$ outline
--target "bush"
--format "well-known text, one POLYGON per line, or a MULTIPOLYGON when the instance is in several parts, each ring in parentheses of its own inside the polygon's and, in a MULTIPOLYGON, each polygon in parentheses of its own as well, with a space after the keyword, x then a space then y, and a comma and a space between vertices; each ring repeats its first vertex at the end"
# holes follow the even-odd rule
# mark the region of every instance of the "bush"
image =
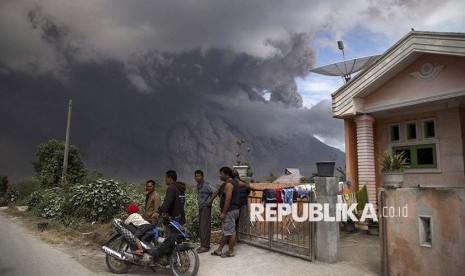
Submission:
POLYGON ((100 179, 87 184, 78 185, 71 188, 67 200, 67 209, 65 215, 80 218, 87 222, 102 221, 107 221, 119 214, 130 201, 131 199, 131 194, 127 186, 124 182, 118 182, 114 180, 106 179, 100 179))
MULTIPOLYGON (((131 204, 137 204, 139 208, 140 212, 138 213, 143 214, 143 209, 145 205, 145 197, 142 193, 135 189, 127 189, 129 190, 128 195, 129 199, 128 203, 131 204)), ((127 206, 123 206, 123 208, 125 207, 127 206)))
POLYGON ((128 203, 135 203, 142 206, 145 200, 144 195, 139 194, 134 190, 127 187, 126 183, 108 179, 100 179, 87 184, 75 185, 69 189, 65 189, 58 187, 36 191, 31 194, 27 203, 29 211, 43 218, 59 220, 66 225, 72 225, 95 221, 106 222, 122 212, 122 211, 128 203))
POLYGON ((0 206, 5 206, 10 204, 14 204, 18 201, 19 197, 19 194, 16 189, 15 186, 10 185, 8 178, 6 175, 0 175, 0 206))
MULTIPOLYGON (((62 174, 65 144, 56 140, 51 140, 38 146, 32 163, 38 179, 43 187, 47 188, 56 186, 60 183, 62 174)), ((85 179, 87 172, 81 159, 78 148, 70 144, 69 148, 68 161, 67 182, 70 184, 75 184, 80 183, 85 179)))
POLYGON ((7 176, 5 175, 0 175, 0 197, 2 197, 7 191, 9 187, 9 181, 7 176))
POLYGON ((28 210, 34 214, 44 218, 51 219, 62 219, 64 214, 63 210, 65 203, 65 192, 60 188, 57 187, 49 189, 34 191, 30 196, 27 204, 28 206, 28 210))
POLYGON ((16 203, 19 199, 20 196, 14 186, 11 186, 7 191, 0 199, 0 206, 6 206, 12 204, 16 204, 16 203))

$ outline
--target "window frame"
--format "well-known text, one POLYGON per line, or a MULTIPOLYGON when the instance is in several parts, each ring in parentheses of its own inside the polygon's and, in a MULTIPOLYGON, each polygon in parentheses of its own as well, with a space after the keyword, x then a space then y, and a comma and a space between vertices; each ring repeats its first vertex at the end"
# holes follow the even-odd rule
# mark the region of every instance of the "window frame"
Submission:
POLYGON ((436 139, 437 137, 437 126, 436 119, 434 118, 425 118, 427 119, 422 119, 422 126, 421 124, 422 131, 422 135, 423 139, 428 140, 436 139), (427 122, 431 122, 432 121, 434 125, 434 136, 428 137, 426 137, 426 129, 425 125, 427 122))
POLYGON ((437 143, 424 143, 420 144, 402 145, 396 146, 392 146, 390 150, 394 152, 400 150, 410 150, 410 156, 411 160, 408 170, 414 170, 419 169, 421 170, 426 169, 430 169, 435 170, 439 169, 439 163, 437 143), (421 148, 430 148, 432 149, 433 159, 433 164, 419 165, 418 162, 418 153, 417 151, 421 148))
POLYGON ((418 130, 417 121, 408 121, 406 122, 405 123, 405 141, 414 141, 418 140, 418 134, 419 134, 418 130), (412 123, 415 127, 415 138, 410 138, 408 137, 409 133, 409 125, 412 125, 412 123))
POLYGON ((387 125, 388 142, 387 147, 392 151, 399 149, 411 149, 412 158, 413 165, 405 170, 405 173, 442 173, 440 150, 439 152, 439 138, 437 122, 437 117, 424 117, 422 118, 410 118, 410 120, 389 122, 387 125), (433 164, 427 165, 418 165, 418 148, 428 147, 432 148, 433 153, 433 164), (416 123, 416 139, 407 139, 408 125, 412 123, 416 123), (427 122, 433 122, 434 126, 434 137, 425 138, 426 131, 424 129, 427 122), (399 132, 399 140, 391 141, 392 131, 392 126, 398 126, 399 132))
POLYGON ((389 124, 388 126, 389 138, 389 142, 392 143, 397 143, 401 142, 401 124, 399 123, 392 123, 394 124, 389 124), (393 140, 393 132, 392 134, 393 127, 396 127, 397 125, 398 131, 398 138, 397 140, 393 140))

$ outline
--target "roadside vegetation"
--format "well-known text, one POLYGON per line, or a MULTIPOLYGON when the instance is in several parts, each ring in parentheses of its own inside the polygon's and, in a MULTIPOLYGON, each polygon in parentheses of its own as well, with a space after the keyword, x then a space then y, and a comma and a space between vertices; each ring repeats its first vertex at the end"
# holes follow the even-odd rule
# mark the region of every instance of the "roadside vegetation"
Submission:
MULTIPOLYGON (((112 229, 111 220, 121 214, 127 205, 133 203, 138 204, 142 213, 146 198, 142 194, 146 183, 129 184, 123 180, 117 180, 105 177, 100 172, 93 170, 89 172, 82 161, 78 148, 74 146, 70 147, 68 167, 67 183, 62 183, 62 170, 64 143, 52 140, 38 146, 32 162, 37 177, 21 180, 13 185, 8 180, 7 176, 1 176, 0 206, 27 205, 27 212, 21 212, 14 208, 9 208, 8 214, 21 218, 30 229, 36 230, 38 236, 51 243, 58 243, 70 241, 77 242, 86 241, 102 244, 112 229), (47 231, 38 231, 37 226, 41 223, 47 223, 47 231)), ((192 240, 197 240, 199 236, 197 199, 195 187, 188 184, 186 192, 186 216, 188 232, 192 240)), ((219 218, 220 211, 218 199, 213 203, 212 214, 212 230, 220 229, 221 222, 219 218)), ((165 183, 156 179, 156 190, 163 199, 166 189, 165 183)))

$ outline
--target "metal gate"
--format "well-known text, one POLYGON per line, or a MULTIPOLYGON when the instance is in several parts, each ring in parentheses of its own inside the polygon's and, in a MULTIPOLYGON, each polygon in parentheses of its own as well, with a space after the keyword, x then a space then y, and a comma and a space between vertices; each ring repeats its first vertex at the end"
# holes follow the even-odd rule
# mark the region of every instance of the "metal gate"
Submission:
MULTIPOLYGON (((282 221, 269 221, 261 222, 257 221, 253 222, 250 221, 250 203, 257 203, 261 204, 261 196, 254 195, 249 197, 249 205, 242 207, 239 220, 238 237, 239 241, 258 247, 278 252, 311 261, 315 259, 315 223, 308 220, 301 222, 294 221, 291 215, 283 217, 282 221)), ((297 200, 299 215, 302 214, 303 203, 314 202, 314 193, 311 192, 308 199, 301 199, 297 200)), ((254 191, 261 191, 256 189, 254 191)))

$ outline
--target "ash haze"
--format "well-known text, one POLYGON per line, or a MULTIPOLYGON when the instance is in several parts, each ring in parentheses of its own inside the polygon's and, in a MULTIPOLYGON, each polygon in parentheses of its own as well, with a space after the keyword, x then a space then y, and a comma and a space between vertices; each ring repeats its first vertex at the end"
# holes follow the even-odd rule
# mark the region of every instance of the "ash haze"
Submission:
POLYGON ((337 152, 339 165, 344 163, 343 122, 332 118, 330 94, 342 84, 330 79, 312 79, 311 68, 338 60, 336 40, 344 39, 348 48, 357 54, 380 54, 413 27, 419 30, 438 31, 464 31, 463 1, 223 1, 216 0, 175 1, 114 1, 2 0, 0 4, 0 123, 0 173, 7 174, 12 180, 33 175, 31 161, 36 144, 52 139, 64 140, 68 99, 73 99, 71 143, 78 146, 87 166, 101 171, 107 176, 124 178, 135 181, 160 177, 169 169, 176 169, 185 181, 192 182, 194 170, 200 168, 207 172, 207 178, 216 181, 219 167, 234 164, 237 138, 245 138, 252 151, 247 158, 253 167, 255 179, 262 180, 271 172, 281 174, 285 167, 299 167, 304 175, 312 175, 315 162, 337 152), (357 37, 363 46, 351 41, 349 37, 357 37))

